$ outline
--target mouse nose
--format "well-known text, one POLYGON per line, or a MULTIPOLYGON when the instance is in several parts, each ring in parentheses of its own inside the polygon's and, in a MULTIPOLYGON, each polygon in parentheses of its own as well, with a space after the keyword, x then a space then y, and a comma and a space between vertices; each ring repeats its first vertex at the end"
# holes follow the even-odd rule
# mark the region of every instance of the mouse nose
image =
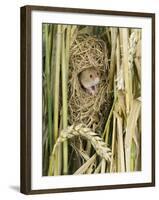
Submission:
POLYGON ((95 77, 95 82, 98 83, 99 81, 99 77, 95 77))

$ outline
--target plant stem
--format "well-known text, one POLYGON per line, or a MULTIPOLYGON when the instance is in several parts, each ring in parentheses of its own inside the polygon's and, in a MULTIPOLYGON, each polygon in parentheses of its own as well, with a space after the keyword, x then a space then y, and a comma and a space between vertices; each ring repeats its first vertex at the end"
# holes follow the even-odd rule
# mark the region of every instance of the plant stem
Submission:
POLYGON ((113 116, 113 129, 112 142, 112 153, 110 167, 110 172, 113 172, 114 156, 115 150, 115 143, 116 129, 116 118, 117 117, 113 116))
MULTIPOLYGON (((62 38, 62 63, 61 67, 62 77, 62 103, 63 107, 62 105, 63 113, 62 111, 63 123, 63 129, 67 127, 68 123, 67 122, 68 116, 67 116, 68 111, 67 98, 67 75, 68 71, 67 68, 67 64, 66 64, 67 62, 66 55, 68 52, 66 51, 65 44, 65 27, 63 27, 62 33, 63 31, 62 38)), ((68 143, 66 140, 63 144, 63 174, 67 174, 68 172, 68 143)))
POLYGON ((101 173, 105 173, 106 169, 106 163, 105 159, 102 159, 101 164, 102 162, 101 167, 101 173))
POLYGON ((128 114, 130 110, 130 87, 129 72, 128 56, 128 29, 126 28, 122 28, 122 32, 123 44, 123 59, 124 75, 125 84, 126 100, 126 113, 128 114))
POLYGON ((127 124, 125 139, 125 153, 126 167, 126 171, 130 172, 131 170, 131 150, 133 137, 135 133, 135 128, 137 125, 137 121, 140 116, 141 102, 137 100, 133 100, 132 105, 129 116, 128 115, 127 124))
MULTIPOLYGON (((57 28, 56 46, 55 63, 55 71, 54 94, 54 114, 53 112, 54 116, 54 141, 56 144, 56 141, 58 137, 58 128, 59 112, 59 88, 60 72, 60 60, 61 44, 61 25, 58 25, 57 28)), ((55 157, 55 164, 54 175, 58 175, 58 154, 56 154, 55 157)))
POLYGON ((119 152, 118 152, 120 160, 119 158, 118 162, 121 164, 119 164, 120 168, 120 172, 125 172, 125 161, 124 152, 123 137, 123 131, 122 122, 122 118, 115 112, 113 113, 115 114, 117 121, 117 130, 118 140, 119 152))
POLYGON ((109 75, 108 79, 109 77, 109 88, 108 88, 110 92, 112 90, 114 81, 115 65, 116 49, 116 44, 117 32, 117 28, 111 28, 111 37, 112 41, 111 39, 112 43, 111 56, 110 70, 109 75))
POLYGON ((48 36, 48 26, 50 25, 46 24, 45 25, 45 49, 46 47, 45 56, 45 60, 46 58, 45 65, 46 80, 47 94, 47 98, 48 114, 48 127, 49 143, 49 151, 51 154, 53 142, 52 139, 52 109, 51 98, 51 94, 50 77, 50 47, 49 42, 50 38, 48 36))
POLYGON ((114 107, 116 103, 116 99, 115 98, 111 109, 106 123, 103 133, 102 137, 104 138, 105 136, 105 141, 107 144, 108 140, 108 136, 109 134, 108 133, 111 120, 113 113, 114 107))

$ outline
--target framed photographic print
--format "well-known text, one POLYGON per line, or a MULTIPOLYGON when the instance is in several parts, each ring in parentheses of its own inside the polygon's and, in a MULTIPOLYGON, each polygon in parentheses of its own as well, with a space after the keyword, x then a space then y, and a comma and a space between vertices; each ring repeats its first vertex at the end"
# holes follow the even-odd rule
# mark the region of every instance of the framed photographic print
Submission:
POLYGON ((51 193, 122 188, 154 186, 155 182, 155 14, 115 11, 80 9, 36 6, 26 6, 21 8, 21 192, 25 194, 51 193))

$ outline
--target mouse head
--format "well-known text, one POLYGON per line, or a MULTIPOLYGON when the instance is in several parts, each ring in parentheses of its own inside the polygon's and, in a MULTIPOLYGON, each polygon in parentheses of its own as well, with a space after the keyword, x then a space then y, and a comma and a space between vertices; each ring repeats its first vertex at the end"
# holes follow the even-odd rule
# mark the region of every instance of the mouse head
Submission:
POLYGON ((99 83, 100 77, 99 73, 96 69, 92 67, 93 68, 88 68, 82 71, 79 76, 81 84, 85 87, 90 87, 99 83))
POLYGON ((99 72, 94 68, 91 68, 87 69, 87 75, 86 73, 88 81, 94 83, 92 84, 97 84, 99 82, 100 76, 99 72))

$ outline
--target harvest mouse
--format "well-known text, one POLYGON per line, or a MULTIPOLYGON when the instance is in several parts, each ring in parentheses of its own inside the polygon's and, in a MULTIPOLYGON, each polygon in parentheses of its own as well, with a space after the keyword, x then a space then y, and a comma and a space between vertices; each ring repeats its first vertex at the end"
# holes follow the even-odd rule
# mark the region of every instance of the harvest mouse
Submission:
POLYGON ((96 95, 95 94, 97 91, 97 86, 100 80, 99 73, 93 66, 92 68, 88 68, 82 71, 79 75, 79 80, 81 84, 83 87, 84 88, 85 88, 88 93, 92 95, 96 95))

